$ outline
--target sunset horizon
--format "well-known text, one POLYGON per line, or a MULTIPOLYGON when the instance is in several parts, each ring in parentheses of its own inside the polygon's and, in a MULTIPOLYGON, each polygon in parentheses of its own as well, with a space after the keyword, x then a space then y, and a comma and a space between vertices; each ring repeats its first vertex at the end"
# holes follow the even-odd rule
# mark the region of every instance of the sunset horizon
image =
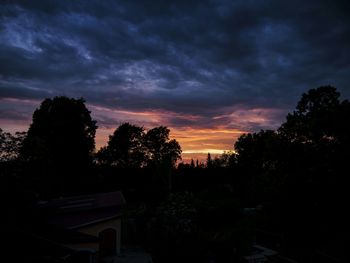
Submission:
MULTIPOLYGON (((101 108, 100 106, 89 105, 87 101, 87 108, 90 110, 93 117, 97 116, 97 127, 95 141, 96 144, 95 149, 96 152, 102 147, 107 145, 108 139, 113 133, 118 126, 126 122, 144 127, 145 131, 158 126, 167 126, 170 130, 170 138, 175 139, 180 143, 182 150, 182 160, 179 162, 189 163, 192 159, 204 163, 209 152, 213 158, 219 156, 225 152, 229 152, 234 150, 233 146, 236 139, 241 135, 248 132, 242 130, 225 128, 221 126, 217 127, 207 128, 183 127, 175 128, 168 126, 165 121, 161 122, 155 122, 153 118, 161 117, 165 119, 167 113, 160 114, 154 111, 142 112, 134 112, 101 108), (122 113, 131 116, 121 121, 116 121, 115 125, 111 124, 107 126, 99 124, 98 116, 97 111, 107 111, 113 114, 122 113), (136 118, 133 121, 132 117, 136 118), (144 122, 141 121, 145 118, 144 122)), ((11 120, 3 120, 1 124, 4 131, 13 133, 18 132, 26 132, 31 124, 32 120, 31 118, 20 122, 14 122, 11 120)), ((31 105, 33 113, 40 105, 41 101, 35 100, 26 100, 2 98, 1 101, 9 101, 12 103, 18 103, 31 105)), ((184 118, 183 114, 181 117, 184 118)))
POLYGON ((335 86, 345 98, 350 96, 348 37, 348 18, 341 4, 303 3, 302 7, 273 1, 269 4, 240 1, 195 1, 146 5, 136 2, 107 1, 103 4, 93 1, 83 4, 67 1, 54 1, 44 4, 34 1, 4 1, 0 14, 0 128, 11 132, 27 130, 34 111, 45 98, 64 96, 75 98, 84 98, 93 118, 97 121, 96 150, 106 144, 109 135, 121 124, 127 122, 147 128, 163 125, 171 129, 170 136, 181 144, 184 156, 196 158, 195 153, 201 156, 207 152, 218 153, 231 150, 236 139, 245 132, 256 132, 266 129, 275 129, 285 121, 286 114, 294 109, 301 94, 310 89, 325 85, 335 86))

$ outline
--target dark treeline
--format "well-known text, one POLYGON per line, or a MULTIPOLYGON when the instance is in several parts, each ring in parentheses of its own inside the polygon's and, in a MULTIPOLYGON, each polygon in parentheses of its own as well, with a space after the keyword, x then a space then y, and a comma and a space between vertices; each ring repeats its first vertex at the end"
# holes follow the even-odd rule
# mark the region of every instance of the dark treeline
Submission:
POLYGON ((107 145, 96 152, 94 139, 97 126, 84 104, 84 100, 61 97, 46 99, 34 113, 32 123, 26 133, 9 134, 0 130, 1 164, 1 198, 7 217, 3 218, 5 224, 12 224, 29 217, 28 210, 37 201, 77 194, 122 190, 129 204, 126 209, 128 230, 123 237, 127 243, 141 245, 150 251, 156 262, 238 262, 252 253, 251 246, 255 241, 276 250, 284 257, 289 257, 301 262, 345 262, 349 259, 346 253, 345 244, 349 244, 349 218, 347 211, 349 196, 350 101, 346 100, 341 101, 339 92, 332 86, 323 86, 303 94, 294 111, 288 114, 284 123, 276 130, 264 130, 254 133, 244 134, 234 143, 232 151, 213 159, 208 153, 207 161, 203 164, 193 162, 189 164, 181 163, 181 148, 177 141, 169 138, 170 130, 162 125, 147 131, 142 127, 128 123, 121 124, 109 138, 107 145))

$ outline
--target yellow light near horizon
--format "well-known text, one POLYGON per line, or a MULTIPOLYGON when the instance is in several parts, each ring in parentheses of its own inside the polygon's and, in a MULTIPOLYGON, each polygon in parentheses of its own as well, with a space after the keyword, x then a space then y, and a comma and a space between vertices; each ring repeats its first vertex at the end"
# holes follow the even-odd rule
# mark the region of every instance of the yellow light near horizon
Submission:
POLYGON ((231 130, 226 128, 219 127, 215 127, 212 129, 194 128, 174 128, 171 133, 172 138, 178 140, 183 150, 183 154, 200 155, 211 153, 211 154, 220 155, 225 152, 234 151, 233 147, 234 143, 240 135, 247 132, 236 129, 231 130))
POLYGON ((225 152, 229 152, 230 150, 213 149, 201 149, 197 150, 186 150, 181 153, 186 154, 209 154, 207 153, 214 154, 223 154, 225 152))
POLYGON ((112 134, 117 126, 124 122, 130 122, 148 129, 161 125, 167 126, 170 130, 170 137, 177 140, 181 146, 183 155, 202 156, 203 154, 207 155, 209 151, 213 155, 219 155, 226 151, 232 151, 235 140, 242 134, 247 132, 239 129, 231 129, 223 125, 217 125, 209 128, 197 127, 195 125, 191 126, 174 127, 169 123, 169 119, 174 118, 182 120, 191 120, 195 124, 197 120, 201 120, 202 116, 159 110, 133 111, 122 109, 112 109, 95 105, 90 105, 96 118, 110 117, 110 119, 116 119, 116 127, 112 128, 100 126, 96 134, 96 148, 98 149, 102 146, 106 145, 109 135, 112 134))

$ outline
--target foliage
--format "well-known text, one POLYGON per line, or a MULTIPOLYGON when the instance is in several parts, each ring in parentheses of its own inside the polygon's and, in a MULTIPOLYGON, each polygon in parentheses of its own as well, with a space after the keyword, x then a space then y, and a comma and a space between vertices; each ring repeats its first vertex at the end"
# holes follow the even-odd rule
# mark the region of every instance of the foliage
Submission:
POLYGON ((181 159, 181 148, 178 142, 174 139, 170 140, 169 137, 170 130, 164 126, 160 126, 149 130, 145 136, 145 145, 147 149, 148 163, 152 165, 158 166, 161 164, 165 164, 171 167, 173 167, 178 159, 181 159))
POLYGON ((22 157, 28 160, 45 160, 50 159, 49 162, 58 162, 63 163, 72 160, 76 162, 89 160, 95 146, 94 138, 97 126, 95 121, 91 119, 90 112, 86 107, 83 99, 76 99, 64 97, 56 97, 52 99, 45 99, 41 104, 39 108, 34 111, 32 123, 29 128, 27 136, 23 143, 23 147, 21 153, 22 157))
POLYGON ((235 165, 236 159, 236 154, 232 151, 227 151, 229 152, 224 151, 221 155, 215 157, 214 160, 211 161, 211 166, 214 167, 231 167, 235 165))
POLYGON ((237 153, 237 161, 239 165, 250 165, 251 169, 259 169, 259 168, 272 170, 276 167, 276 163, 271 160, 278 160, 281 155, 285 149, 283 147, 283 142, 277 133, 271 130, 262 130, 257 133, 248 134, 244 134, 240 137, 238 139, 235 144, 235 149, 237 153))
POLYGON ((107 147, 101 148, 97 155, 98 162, 123 168, 137 168, 145 166, 154 167, 173 167, 178 159, 181 159, 181 148, 178 142, 174 139, 170 140, 169 135, 170 131, 167 127, 161 126, 150 129, 146 134, 143 127, 139 127, 125 122, 124 124, 120 125, 110 137, 107 147))
POLYGON ((212 168, 213 163, 212 162, 211 154, 209 153, 208 153, 206 161, 206 166, 208 169, 212 168))
POLYGON ((288 114, 286 120, 277 131, 264 131, 242 135, 235 144, 235 150, 237 154, 236 170, 240 179, 236 181, 242 188, 241 198, 254 206, 262 203, 264 208, 268 206, 272 208, 264 210, 264 222, 268 222, 269 228, 280 233, 283 238, 282 242, 285 250, 292 247, 303 251, 301 257, 312 253, 313 249, 325 247, 332 236, 338 235, 338 246, 344 242, 342 232, 347 224, 348 216, 343 209, 347 204, 349 198, 347 177, 350 141, 350 104, 348 100, 340 101, 340 93, 332 86, 323 86, 303 94, 293 113, 288 114), (335 218, 345 218, 340 221, 335 218), (245 196, 249 192, 249 197, 245 196), (300 236, 304 237, 300 241, 300 236))
POLYGON ((338 119, 337 116, 339 112, 340 103, 339 98, 340 94, 334 87, 328 86, 323 86, 316 89, 312 89, 303 94, 297 105, 296 110, 292 113, 287 115, 286 121, 278 130, 280 134, 286 137, 291 141, 306 142, 318 142, 322 140, 328 140, 333 138, 334 134, 334 128, 333 124, 334 120, 338 119))
POLYGON ((104 147, 98 152, 97 157, 100 162, 124 168, 131 168, 140 167, 144 164, 145 160, 146 154, 145 148, 143 144, 144 132, 143 128, 128 123, 124 123, 117 128, 112 135, 110 135, 107 147, 104 147))
POLYGON ((284 180, 283 171, 285 167, 284 166, 288 154, 286 152, 287 147, 285 141, 275 131, 269 130, 261 130, 260 132, 249 134, 244 134, 235 142, 235 149, 237 153, 236 158, 236 166, 240 175, 240 181, 242 193, 244 194, 244 200, 251 204, 257 205, 260 202, 268 201, 274 198, 284 180))
POLYGON ((24 140, 26 136, 26 132, 16 132, 13 136, 11 133, 5 132, 0 128, 0 162, 3 162, 15 160, 19 155, 20 148, 22 147, 23 140, 24 140))
POLYGON ((44 198, 55 197, 65 194, 79 193, 84 190, 89 182, 89 178, 92 173, 92 155, 95 145, 94 139, 97 126, 95 121, 90 117, 90 112, 86 107, 83 99, 76 99, 64 97, 56 97, 52 99, 45 99, 41 104, 39 108, 35 110, 32 121, 20 152, 20 157, 24 162, 24 168, 23 175, 31 181, 35 186, 37 193, 44 198))
POLYGON ((158 207, 157 212, 160 222, 159 222, 164 231, 170 235, 174 236, 193 232, 196 228, 196 222, 195 222, 197 211, 194 205, 194 196, 190 193, 186 192, 182 193, 170 194, 165 202, 164 202, 158 207))

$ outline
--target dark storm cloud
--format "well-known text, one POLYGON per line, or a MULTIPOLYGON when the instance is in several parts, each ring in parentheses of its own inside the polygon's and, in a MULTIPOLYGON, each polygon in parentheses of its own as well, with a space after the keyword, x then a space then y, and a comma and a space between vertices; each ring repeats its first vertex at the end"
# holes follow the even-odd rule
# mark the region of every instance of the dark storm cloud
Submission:
MULTIPOLYGON (((110 108, 134 111, 157 110, 198 116, 192 119, 169 117, 169 124, 176 126, 192 126, 228 125, 233 120, 237 121, 236 127, 240 127, 238 115, 230 115, 242 105, 248 110, 269 108, 285 112, 293 109, 302 92, 308 89, 327 84, 336 85, 345 96, 350 96, 349 84, 350 62, 350 34, 349 5, 347 1, 179 1, 169 3, 165 1, 89 1, 6 1, 2 3, 0 23, 0 97, 35 99, 58 95, 84 97, 91 104, 110 108), (215 118, 222 115, 226 118, 215 118)), ((272 114, 265 112, 274 120, 263 124, 255 120, 245 123, 249 129, 258 129, 282 121, 281 114, 272 114)), ((105 118, 103 125, 113 121, 105 118)))
POLYGON ((48 97, 53 94, 51 94, 45 90, 41 90, 37 88, 33 89, 27 86, 23 87, 21 87, 18 85, 8 85, 0 83, 0 98, 13 98, 24 99, 28 98, 35 99, 41 99, 47 97, 48 97))

